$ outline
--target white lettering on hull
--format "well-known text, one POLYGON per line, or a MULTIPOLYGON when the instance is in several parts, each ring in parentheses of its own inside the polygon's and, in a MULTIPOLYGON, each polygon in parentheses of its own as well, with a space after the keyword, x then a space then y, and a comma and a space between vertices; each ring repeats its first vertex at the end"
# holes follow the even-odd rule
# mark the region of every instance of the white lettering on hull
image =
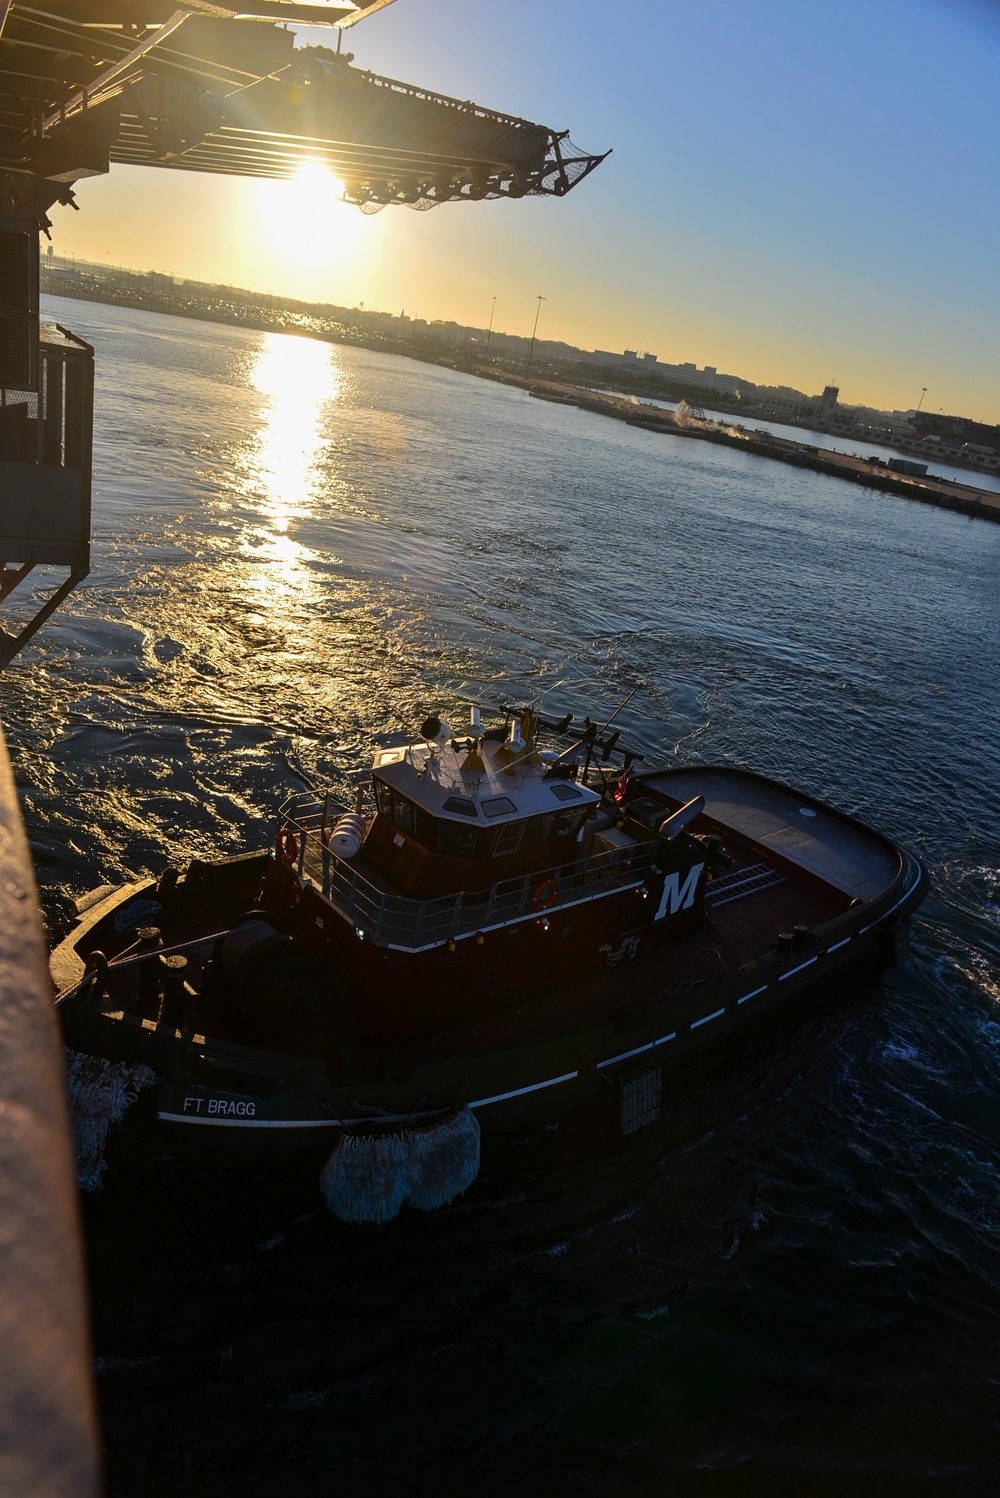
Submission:
POLYGON ((689 871, 683 885, 681 885, 679 873, 675 871, 666 876, 659 906, 653 921, 661 920, 668 914, 672 915, 693 905, 699 880, 704 868, 704 863, 693 866, 689 871))
POLYGON ((215 1097, 188 1096, 184 1098, 183 1115, 204 1116, 253 1117, 256 1112, 256 1101, 239 1100, 239 1101, 215 1097))

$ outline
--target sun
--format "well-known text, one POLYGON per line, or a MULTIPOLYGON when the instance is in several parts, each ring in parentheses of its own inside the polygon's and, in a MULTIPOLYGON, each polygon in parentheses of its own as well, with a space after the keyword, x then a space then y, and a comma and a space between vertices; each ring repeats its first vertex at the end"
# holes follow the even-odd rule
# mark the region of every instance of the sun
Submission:
POLYGON ((259 221, 265 239, 275 257, 292 268, 314 269, 343 260, 353 248, 364 225, 364 217, 354 206, 342 202, 343 184, 320 161, 302 163, 292 178, 284 180, 261 180, 254 185, 259 221))

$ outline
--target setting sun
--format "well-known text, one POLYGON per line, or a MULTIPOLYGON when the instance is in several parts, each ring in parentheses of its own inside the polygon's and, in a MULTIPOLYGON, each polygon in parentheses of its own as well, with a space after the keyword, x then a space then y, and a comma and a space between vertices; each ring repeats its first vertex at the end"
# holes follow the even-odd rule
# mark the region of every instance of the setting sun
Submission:
POLYGON ((343 185, 321 162, 304 163, 290 180, 260 180, 253 185, 259 220, 270 248, 292 267, 317 268, 333 260, 341 260, 355 246, 365 218, 355 207, 342 202, 343 185))

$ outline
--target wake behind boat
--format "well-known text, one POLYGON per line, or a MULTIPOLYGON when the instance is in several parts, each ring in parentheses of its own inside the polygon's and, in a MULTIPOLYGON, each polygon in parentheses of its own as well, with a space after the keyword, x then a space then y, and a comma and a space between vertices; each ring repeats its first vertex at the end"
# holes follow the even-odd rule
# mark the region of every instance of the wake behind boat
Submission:
POLYGON ((909 916, 926 894, 927 876, 917 860, 886 837, 779 782, 728 766, 647 770, 607 727, 549 721, 525 707, 500 727, 484 728, 477 708, 461 736, 433 717, 409 743, 376 754, 370 786, 351 811, 322 796, 296 794, 284 803, 271 849, 174 870, 98 898, 51 957, 66 1045, 81 1184, 100 1185, 109 1135, 113 1151, 169 1156, 223 1146, 254 1158, 288 1147, 325 1159, 320 1181, 329 1205, 346 1220, 385 1221, 404 1205, 434 1208, 466 1189, 478 1171, 480 1133, 613 1097, 620 1129, 630 1134, 659 1118, 663 1067, 755 1024, 780 1006, 803 1010, 817 988, 863 960, 883 969, 904 955, 909 916))

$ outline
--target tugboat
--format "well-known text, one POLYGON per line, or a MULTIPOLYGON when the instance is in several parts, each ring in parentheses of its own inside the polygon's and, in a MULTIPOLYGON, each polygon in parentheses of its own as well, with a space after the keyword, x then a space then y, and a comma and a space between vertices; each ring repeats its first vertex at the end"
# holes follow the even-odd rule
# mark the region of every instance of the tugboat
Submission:
POLYGON ((281 806, 273 846, 98 894, 50 959, 68 1058, 68 1082, 82 1186, 100 1186, 108 1143, 165 1158, 221 1145, 258 1158, 268 1149, 302 1149, 324 1160, 320 1183, 330 1207, 346 1221, 386 1221, 405 1204, 431 1209, 465 1191, 478 1172, 480 1133, 614 1096, 621 1132, 633 1133, 659 1118, 663 1067, 756 1023, 780 1006, 804 1011, 816 989, 861 960, 883 969, 905 954, 909 916, 926 894, 928 879, 917 858, 847 815, 769 778, 727 766, 647 769, 610 725, 547 720, 526 707, 488 728, 476 707, 460 735, 434 716, 405 744, 381 750, 353 809, 337 806, 328 794, 295 794, 281 806))

